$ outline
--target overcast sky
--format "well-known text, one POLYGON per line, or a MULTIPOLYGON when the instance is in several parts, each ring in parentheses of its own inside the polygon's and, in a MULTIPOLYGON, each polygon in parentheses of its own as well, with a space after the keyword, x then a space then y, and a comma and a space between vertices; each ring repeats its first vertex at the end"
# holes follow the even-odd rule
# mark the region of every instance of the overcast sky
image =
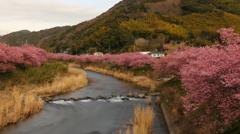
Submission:
POLYGON ((97 16, 106 11, 110 8, 122 0, 0 0, 0 35, 2 35, 16 31, 23 30, 38 31, 42 29, 53 28, 51 27, 70 25, 75 25, 83 21, 91 19, 97 16))

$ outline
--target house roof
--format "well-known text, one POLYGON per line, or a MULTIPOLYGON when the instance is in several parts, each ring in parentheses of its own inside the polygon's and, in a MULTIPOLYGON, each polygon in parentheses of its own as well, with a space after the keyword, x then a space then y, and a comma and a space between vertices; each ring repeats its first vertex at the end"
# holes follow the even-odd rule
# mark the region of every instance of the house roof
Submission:
POLYGON ((166 53, 155 51, 148 53, 149 55, 154 54, 164 54, 166 53))
POLYGON ((101 52, 95 52, 95 54, 104 54, 101 52))

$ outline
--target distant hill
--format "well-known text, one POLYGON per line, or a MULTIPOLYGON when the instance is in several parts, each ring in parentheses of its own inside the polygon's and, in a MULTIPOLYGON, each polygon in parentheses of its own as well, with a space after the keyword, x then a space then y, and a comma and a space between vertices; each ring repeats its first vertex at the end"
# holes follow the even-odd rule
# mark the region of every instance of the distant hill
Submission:
POLYGON ((0 42, 4 42, 12 46, 19 46, 27 42, 27 43, 32 44, 36 46, 42 46, 39 44, 41 44, 46 41, 50 38, 52 38, 63 32, 67 30, 70 26, 67 26, 63 27, 57 27, 43 30, 36 32, 31 32, 28 30, 23 30, 11 33, 8 34, 1 37, 0 38, 0 42))
POLYGON ((211 45, 215 39, 219 36, 216 31, 221 28, 226 27, 235 27, 235 32, 240 33, 240 6, 240 0, 123 0, 111 8, 106 12, 91 20, 82 22, 74 26, 63 27, 59 27, 21 35, 11 34, 0 37, 0 41, 6 42, 11 45, 19 45, 23 41, 27 39, 29 44, 33 44, 39 47, 41 47, 51 52, 60 52, 68 48, 70 54, 83 53, 98 51, 106 53, 109 52, 114 53, 150 50, 162 50, 163 44, 171 42, 179 43, 183 41, 187 42, 187 45, 200 46, 211 45))
POLYGON ((30 31, 28 30, 19 30, 21 31, 13 32, 15 34, 20 34, 18 35, 22 34, 22 35, 30 33, 30 31))

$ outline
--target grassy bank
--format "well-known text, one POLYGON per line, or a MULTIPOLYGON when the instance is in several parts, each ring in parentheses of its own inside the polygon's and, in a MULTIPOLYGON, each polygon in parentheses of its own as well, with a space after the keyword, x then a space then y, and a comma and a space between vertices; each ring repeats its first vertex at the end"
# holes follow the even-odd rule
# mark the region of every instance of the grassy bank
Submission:
POLYGON ((136 85, 140 86, 138 87, 146 88, 152 91, 153 92, 157 84, 158 86, 159 82, 153 80, 145 76, 138 76, 134 75, 134 73, 130 71, 113 70, 104 69, 102 68, 94 67, 88 66, 90 67, 85 67, 84 69, 100 73, 102 74, 114 76, 114 77, 122 80, 125 81, 133 83, 136 85))
POLYGON ((44 102, 41 99, 37 98, 35 94, 31 94, 21 93, 19 89, 15 87, 13 91, 4 91, 0 92, 0 97, 1 95, 0 102, 0 106, 1 104, 0 111, 0 129, 8 124, 15 123, 19 121, 24 119, 30 115, 31 115, 41 110, 44 102))
POLYGON ((111 64, 104 63, 100 64, 91 63, 87 64, 78 64, 70 63, 69 66, 78 67, 82 67, 86 70, 96 72, 107 75, 110 75, 116 78, 120 79, 124 81, 130 82, 140 87, 148 89, 154 92, 155 87, 159 84, 162 83, 153 79, 148 77, 149 76, 150 76, 148 72, 140 69, 129 69, 131 70, 118 68, 115 66, 111 66, 111 64), (142 73, 145 72, 145 74, 142 73))
POLYGON ((1 74, 1 78, 0 105, 1 105, 0 110, 0 129, 9 124, 15 123, 26 118, 27 117, 41 110, 43 106, 44 102, 40 97, 52 96, 64 93, 71 92, 82 87, 86 86, 88 82, 86 78, 86 75, 84 71, 75 69, 69 68, 65 65, 57 63, 51 64, 45 64, 39 68, 28 67, 30 68, 23 68, 19 67, 17 70, 11 71, 6 72, 1 74))
POLYGON ((57 76, 52 83, 47 83, 42 86, 34 88, 35 89, 30 91, 30 92, 35 94, 40 97, 54 96, 56 95, 75 91, 75 90, 80 88, 86 86, 88 82, 86 78, 86 74, 84 71, 76 69, 69 68, 67 74, 63 76, 57 76))

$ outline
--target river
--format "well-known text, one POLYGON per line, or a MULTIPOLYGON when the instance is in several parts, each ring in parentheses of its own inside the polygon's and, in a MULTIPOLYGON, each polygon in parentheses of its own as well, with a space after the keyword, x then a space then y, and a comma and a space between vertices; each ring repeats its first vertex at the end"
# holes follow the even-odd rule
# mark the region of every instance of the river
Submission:
MULTIPOLYGON (((119 96, 114 98, 109 100, 110 101, 100 100, 94 101, 90 100, 72 101, 56 101, 46 104, 42 110, 38 113, 33 115, 27 119, 16 124, 10 125, 6 127, 0 131, 1 134, 116 134, 120 129, 124 130, 125 125, 130 119, 134 117, 133 112, 134 106, 139 104, 144 105, 145 103, 144 99, 136 99, 132 98, 129 100, 122 100, 119 96)), ((89 82, 89 85, 81 89, 74 92, 54 97, 57 98, 68 98, 75 97, 77 98, 89 96, 90 97, 95 97, 101 95, 105 96, 118 95, 125 95, 129 93, 140 93, 141 91, 139 88, 130 83, 124 82, 109 76, 89 71, 86 71, 89 82)), ((157 113, 157 116, 155 117, 154 134, 169 134, 164 118, 159 107, 153 106, 157 113)))

